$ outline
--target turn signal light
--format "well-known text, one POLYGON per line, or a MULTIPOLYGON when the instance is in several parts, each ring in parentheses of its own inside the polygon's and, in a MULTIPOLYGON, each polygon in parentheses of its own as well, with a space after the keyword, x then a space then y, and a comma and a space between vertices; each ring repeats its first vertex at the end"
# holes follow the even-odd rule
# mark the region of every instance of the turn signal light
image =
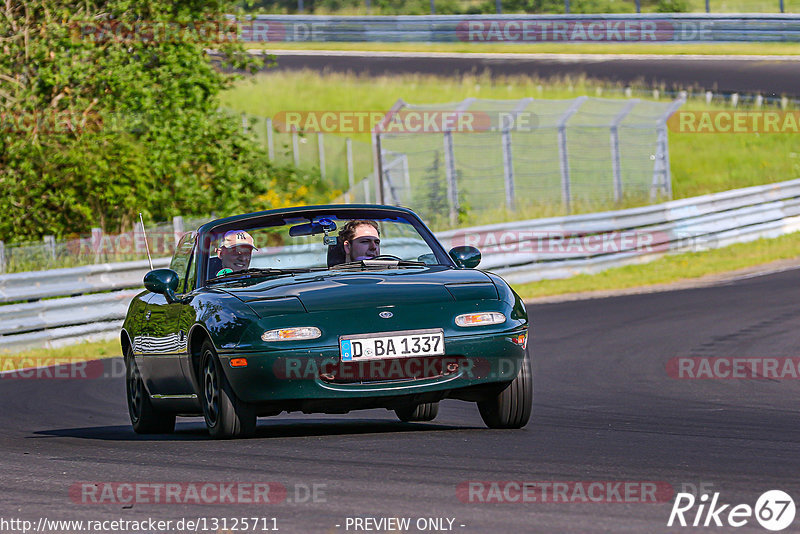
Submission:
POLYGON ((526 333, 522 333, 511 338, 511 341, 517 345, 523 347, 521 348, 526 349, 527 345, 527 340, 528 334, 526 333))
POLYGON ((246 358, 234 358, 229 361, 231 367, 247 367, 248 363, 246 358))
POLYGON ((465 314, 456 317, 455 320, 456 325, 463 327, 480 326, 504 323, 506 321, 506 317, 502 313, 496 312, 483 312, 479 313, 465 314))
POLYGON ((292 328, 287 328, 271 330, 264 333, 261 337, 262 340, 267 342, 280 341, 286 341, 309 340, 318 338, 322 335, 320 329, 315 327, 296 327, 292 328))

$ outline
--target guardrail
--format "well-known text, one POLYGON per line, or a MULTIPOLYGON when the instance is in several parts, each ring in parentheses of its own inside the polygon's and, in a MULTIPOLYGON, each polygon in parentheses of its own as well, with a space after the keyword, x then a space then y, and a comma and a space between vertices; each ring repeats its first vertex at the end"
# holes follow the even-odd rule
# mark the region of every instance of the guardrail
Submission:
POLYGON ((800 16, 788 14, 655 14, 540 15, 436 15, 414 16, 359 16, 259 15, 240 21, 241 39, 246 42, 418 42, 422 43, 445 42, 756 42, 800 42, 800 16))
MULTIPOLYGON (((505 223, 437 233, 445 247, 467 244, 478 246, 484 255, 480 268, 495 271, 513 284, 552 278, 565 278, 576 274, 597 272, 611 267, 650 261, 669 253, 716 248, 763 237, 774 237, 800 229, 800 179, 672 201, 657 205, 616 211, 505 223)), ((0 275, 0 302, 9 303, 0 307, 0 350, 18 350, 31 347, 60 345, 78 340, 117 336, 131 298, 140 290, 142 278, 149 268, 147 262, 138 261, 45 271, 0 275)), ((154 267, 168 266, 169 258, 154 260, 154 267)))

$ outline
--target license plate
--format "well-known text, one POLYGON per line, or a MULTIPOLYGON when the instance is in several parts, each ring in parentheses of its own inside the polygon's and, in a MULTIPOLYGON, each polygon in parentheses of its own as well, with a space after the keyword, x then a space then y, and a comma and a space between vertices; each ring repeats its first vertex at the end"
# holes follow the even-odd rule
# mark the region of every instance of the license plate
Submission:
POLYGON ((415 357, 441 355, 445 355, 443 330, 439 329, 423 330, 345 336, 340 338, 341 361, 359 361, 392 358, 415 357))

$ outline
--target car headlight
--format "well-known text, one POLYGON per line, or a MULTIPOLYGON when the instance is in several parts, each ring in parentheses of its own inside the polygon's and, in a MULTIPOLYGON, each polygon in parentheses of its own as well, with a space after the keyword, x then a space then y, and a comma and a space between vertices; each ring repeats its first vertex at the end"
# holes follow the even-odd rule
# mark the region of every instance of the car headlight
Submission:
POLYGON ((456 317, 455 320, 456 325, 461 327, 480 326, 504 323, 507 320, 504 314, 497 312, 483 312, 479 313, 462 314, 456 317))
POLYGON ((261 337, 262 340, 267 342, 276 341, 285 341, 308 340, 319 338, 322 335, 320 329, 316 327, 294 327, 292 328, 285 328, 266 331, 261 337))

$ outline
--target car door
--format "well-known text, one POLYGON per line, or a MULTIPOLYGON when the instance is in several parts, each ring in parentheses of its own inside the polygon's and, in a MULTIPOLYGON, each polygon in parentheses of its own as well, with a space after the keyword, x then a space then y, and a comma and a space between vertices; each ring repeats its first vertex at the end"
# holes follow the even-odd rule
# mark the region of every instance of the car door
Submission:
POLYGON ((190 305, 192 299, 186 295, 194 288, 194 263, 192 259, 195 246, 195 233, 190 233, 183 236, 177 247, 169 267, 180 276, 175 301, 168 302, 166 296, 161 294, 154 294, 147 304, 145 318, 148 341, 148 349, 143 356, 144 377, 151 395, 170 396, 181 396, 193 393, 193 389, 184 370, 183 360, 188 360, 188 329, 193 321, 194 312, 190 305), (191 288, 187 292, 187 281, 191 288))

